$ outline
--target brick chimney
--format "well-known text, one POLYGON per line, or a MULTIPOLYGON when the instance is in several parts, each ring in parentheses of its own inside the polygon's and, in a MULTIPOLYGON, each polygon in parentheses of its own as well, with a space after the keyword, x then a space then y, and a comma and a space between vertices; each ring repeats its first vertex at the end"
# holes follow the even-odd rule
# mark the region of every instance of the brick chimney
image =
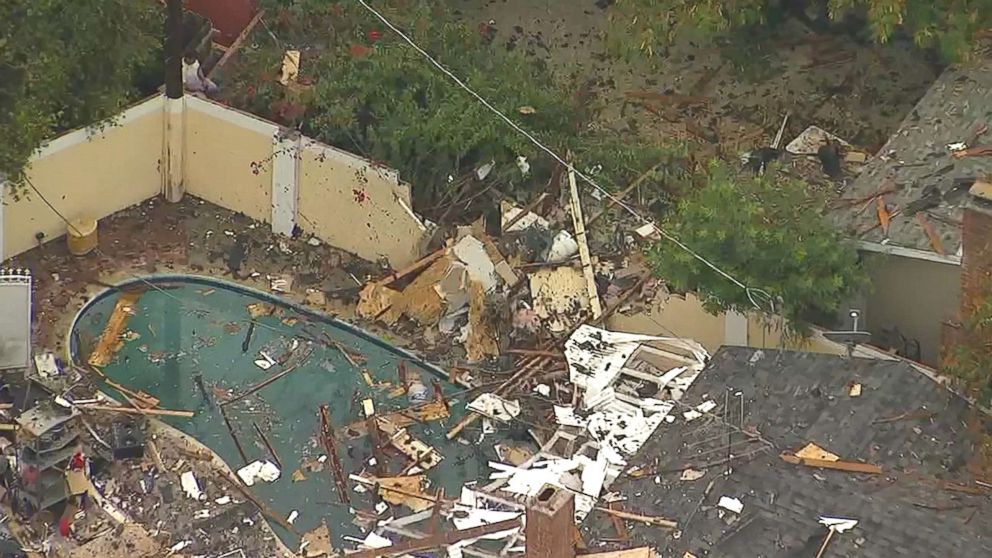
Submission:
POLYGON ((525 534, 526 542, 526 558, 575 558, 575 540, 573 536, 574 524, 574 496, 568 491, 552 485, 545 485, 536 496, 529 498, 527 502, 525 534))
POLYGON ((963 325, 967 323, 979 304, 992 293, 992 183, 978 179, 969 190, 969 198, 964 207, 962 226, 962 251, 960 298, 957 321, 944 323, 942 339, 944 363, 949 355, 948 351, 951 347, 970 342, 966 337, 963 325))
POLYGON ((962 257, 960 311, 962 321, 967 321, 977 304, 992 291, 992 183, 980 180, 975 182, 969 190, 970 198, 965 206, 962 227, 962 257))

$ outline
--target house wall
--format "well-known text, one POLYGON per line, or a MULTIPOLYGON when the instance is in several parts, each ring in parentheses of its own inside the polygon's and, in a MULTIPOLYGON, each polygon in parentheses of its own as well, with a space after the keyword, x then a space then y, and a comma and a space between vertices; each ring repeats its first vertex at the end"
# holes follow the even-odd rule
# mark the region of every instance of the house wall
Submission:
POLYGON ((913 357, 905 353, 900 335, 911 341, 918 341, 920 346, 920 361, 932 366, 938 363, 943 321, 956 317, 959 304, 962 266, 895 255, 865 253, 863 257, 864 265, 870 276, 872 288, 865 296, 864 314, 866 329, 872 333, 872 344, 897 350, 904 356, 913 357))
MULTIPOLYGON (((118 116, 113 124, 97 129, 92 127, 73 131, 58 137, 44 146, 32 157, 27 173, 28 179, 57 210, 70 220, 86 216, 99 219, 155 196, 160 190, 161 180, 159 167, 163 140, 163 98, 156 96, 131 107, 118 116)), ((27 187, 15 191, 4 187, 2 214, 2 260, 37 246, 36 233, 43 233, 45 242, 62 237, 67 229, 65 222, 43 202, 41 198, 27 187)))
POLYGON ((832 354, 846 354, 846 347, 823 337, 817 330, 808 339, 795 339, 783 337, 781 320, 769 322, 758 315, 743 316, 738 314, 728 313, 711 314, 705 310, 701 301, 691 293, 684 295, 670 295, 660 292, 656 301, 644 310, 627 314, 616 313, 607 320, 607 328, 613 330, 654 335, 690 338, 700 343, 712 354, 722 345, 739 345, 760 348, 776 348, 832 354))

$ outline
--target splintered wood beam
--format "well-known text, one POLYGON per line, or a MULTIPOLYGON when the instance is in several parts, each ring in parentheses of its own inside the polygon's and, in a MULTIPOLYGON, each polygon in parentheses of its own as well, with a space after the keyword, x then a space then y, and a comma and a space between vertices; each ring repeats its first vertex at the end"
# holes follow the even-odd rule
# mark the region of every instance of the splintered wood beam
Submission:
POLYGON ((334 442, 333 431, 327 405, 321 405, 319 408, 319 413, 321 433, 321 437, 323 444, 331 462, 331 470, 338 491, 339 497, 342 503, 350 504, 347 485, 342 465, 334 442))
POLYGON ((123 345, 122 335, 130 318, 134 312, 134 307, 143 294, 144 290, 129 290, 122 292, 117 301, 105 328, 96 346, 89 356, 88 363, 93 366, 108 366, 116 353, 123 345))

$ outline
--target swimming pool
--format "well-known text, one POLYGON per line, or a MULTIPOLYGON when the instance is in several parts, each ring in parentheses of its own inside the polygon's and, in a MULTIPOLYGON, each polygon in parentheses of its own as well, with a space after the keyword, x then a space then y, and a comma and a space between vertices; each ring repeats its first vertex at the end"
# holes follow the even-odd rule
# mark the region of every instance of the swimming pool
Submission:
MULTIPOLYGON (((445 432, 464 412, 464 404, 458 404, 459 388, 445 381, 440 371, 363 330, 263 292, 212 278, 166 275, 132 281, 101 293, 82 309, 73 324, 70 345, 74 358, 85 362, 104 329, 122 291, 142 290, 122 337, 125 341, 112 362, 101 369, 109 378, 133 390, 142 390, 160 399, 160 408, 194 410, 193 418, 162 417, 167 422, 209 446, 235 470, 245 464, 225 424, 218 400, 238 394, 294 365, 294 371, 224 409, 248 460, 273 460, 262 438, 267 438, 283 464, 280 478, 272 483, 257 482, 251 490, 279 513, 299 512, 294 526, 305 532, 325 520, 338 545, 342 535, 360 535, 347 505, 341 505, 329 467, 318 460, 325 453, 319 437, 318 406, 328 405, 331 420, 336 428, 361 421, 362 399, 372 398, 380 415, 411 406, 410 395, 398 391, 400 362, 409 375, 419 375, 429 391, 435 379, 449 399, 452 416, 444 421, 415 423, 406 428, 414 437, 434 447, 445 459, 426 473, 433 487, 443 486, 448 494, 456 494, 464 483, 487 474, 487 461, 496 457, 491 445, 469 445, 446 439, 445 432)), ((341 433, 337 446, 345 474, 360 472, 373 454, 369 436, 354 437, 341 433)), ((373 510, 371 494, 354 492, 354 482, 348 482, 351 508, 373 510)), ((389 458, 389 474, 398 475, 407 459, 398 455, 389 458)), ((295 537, 272 525, 291 549, 297 545, 295 537)), ((386 510, 381 517, 411 513, 408 509, 386 510)))

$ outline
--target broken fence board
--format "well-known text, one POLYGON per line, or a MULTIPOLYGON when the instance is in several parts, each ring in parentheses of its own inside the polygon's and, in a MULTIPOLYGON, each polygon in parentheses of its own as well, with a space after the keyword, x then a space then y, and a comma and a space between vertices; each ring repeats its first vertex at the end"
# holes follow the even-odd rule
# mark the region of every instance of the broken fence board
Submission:
POLYGON ((134 312, 134 307, 143 294, 143 290, 131 290, 122 292, 113 310, 106 326, 96 346, 89 356, 88 363, 93 366, 105 366, 109 365, 117 351, 122 347, 123 343, 122 337, 128 321, 134 312))

